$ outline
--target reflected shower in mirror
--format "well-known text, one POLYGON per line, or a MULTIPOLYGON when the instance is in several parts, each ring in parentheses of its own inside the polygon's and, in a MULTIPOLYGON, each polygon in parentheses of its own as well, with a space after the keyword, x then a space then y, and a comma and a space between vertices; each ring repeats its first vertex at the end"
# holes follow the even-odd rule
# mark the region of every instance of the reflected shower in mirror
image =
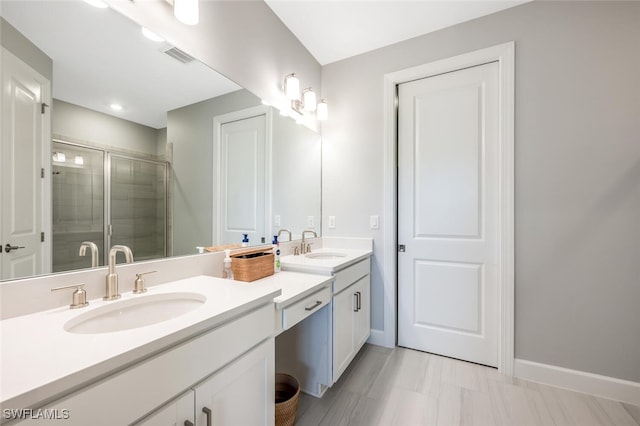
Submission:
MULTIPOLYGON (((52 100, 46 109, 50 114, 50 136, 43 139, 46 175, 43 184, 45 205, 41 206, 44 219, 37 233, 52 230, 53 236, 46 235, 40 254, 43 266, 33 273, 44 273, 91 267, 89 256, 79 256, 82 243, 94 243, 98 249, 98 264, 105 265, 104 255, 112 244, 130 244, 136 261, 166 256, 194 254, 197 246, 207 246, 223 242, 214 232, 214 213, 218 199, 212 124, 215 117, 262 105, 260 99, 165 41, 153 42, 143 37, 139 26, 110 9, 96 9, 79 0, 61 1, 2 1, 0 25, 3 60, 11 54, 51 82, 52 100), (108 183, 116 174, 118 178, 131 177, 139 186, 124 180, 108 183), (121 105, 119 110, 111 109, 114 103, 121 105), (158 167, 165 172, 145 170, 158 167)), ((320 230, 320 139, 317 134, 273 112, 270 154, 269 199, 260 219, 265 223, 264 238, 268 243, 281 226, 293 230, 296 236, 313 221, 315 230, 320 230)), ((25 274, 15 274, 3 263, 0 280, 19 278, 25 274)), ((4 245, 7 231, 0 228, 0 238, 4 245)), ((3 193, 2 214, 7 216, 5 197, 3 193)), ((234 234, 229 242, 237 242, 234 234)))

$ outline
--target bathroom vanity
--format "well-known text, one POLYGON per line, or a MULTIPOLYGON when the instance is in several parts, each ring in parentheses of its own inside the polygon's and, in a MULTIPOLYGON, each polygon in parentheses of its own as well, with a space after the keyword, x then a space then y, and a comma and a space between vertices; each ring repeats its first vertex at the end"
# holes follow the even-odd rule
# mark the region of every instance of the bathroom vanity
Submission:
MULTIPOLYGON (((4 283, 0 288, 4 297, 31 297, 33 306, 30 312, 5 317, 0 323, 2 350, 0 357, 0 398, 3 415, 0 423, 15 425, 48 424, 57 418, 71 425, 138 425, 272 424, 274 420, 274 371, 290 372, 300 380, 304 392, 319 396, 339 378, 369 336, 369 282, 371 250, 337 249, 332 252, 316 246, 310 256, 283 256, 284 271, 251 283, 213 278, 223 257, 217 253, 151 262, 144 266, 158 270, 157 277, 167 277, 186 266, 203 274, 148 286, 146 293, 135 294, 126 288, 119 300, 106 301, 96 297, 104 287, 104 269, 35 278, 22 283, 4 283), (61 296, 50 292, 51 287, 82 280, 88 282, 89 307, 70 309, 68 305, 43 310, 41 300, 61 296)), ((141 268, 137 264, 118 266, 123 288, 141 268)), ((71 294, 65 294, 65 303, 71 302, 71 294)))
POLYGON ((217 424, 273 424, 274 328, 274 300, 281 292, 276 288, 241 286, 234 282, 207 276, 200 276, 153 287, 144 295, 124 294, 118 302, 91 301, 92 307, 72 310, 66 307, 5 320, 0 323, 3 340, 1 392, 4 424, 8 419, 6 409, 34 408, 28 417, 35 417, 14 424, 48 424, 52 417, 66 419, 65 424, 79 425, 154 424, 173 415, 178 424, 206 424, 207 415, 217 424), (197 294, 200 306, 171 319, 135 328, 123 329, 117 317, 104 316, 98 323, 112 323, 102 329, 81 328, 75 319, 92 314, 119 304, 128 304, 128 308, 118 309, 120 314, 127 316, 127 309, 138 309, 145 318, 153 317, 152 310, 171 311, 174 305, 155 301, 144 303, 144 298, 163 296, 170 301, 194 300, 197 294), (246 411, 246 403, 255 408, 246 411))

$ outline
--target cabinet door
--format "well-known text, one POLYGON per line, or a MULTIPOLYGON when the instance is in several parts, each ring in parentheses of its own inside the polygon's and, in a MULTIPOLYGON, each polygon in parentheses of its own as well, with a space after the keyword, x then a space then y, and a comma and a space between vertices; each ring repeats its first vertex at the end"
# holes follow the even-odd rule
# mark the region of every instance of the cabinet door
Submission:
POLYGON ((352 358, 354 346, 353 336, 354 334, 354 316, 357 308, 356 295, 353 285, 333 297, 333 381, 336 382, 349 364, 352 358))
POLYGON ((137 426, 188 426, 194 424, 194 391, 192 389, 174 402, 168 404, 157 410, 147 418, 140 422, 135 424, 137 426))
POLYGON ((370 336, 370 276, 368 275, 361 279, 354 285, 358 303, 358 307, 357 312, 354 313, 354 352, 358 352, 370 336))
POLYGON ((199 385, 195 387, 196 409, 196 426, 253 425, 273 425, 275 421, 274 390, 274 339, 271 338, 239 358, 199 385))

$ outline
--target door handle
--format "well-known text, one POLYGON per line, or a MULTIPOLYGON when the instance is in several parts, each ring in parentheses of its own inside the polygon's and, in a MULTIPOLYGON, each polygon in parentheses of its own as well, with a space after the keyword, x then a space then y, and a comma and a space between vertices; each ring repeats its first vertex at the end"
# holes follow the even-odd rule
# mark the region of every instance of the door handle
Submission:
POLYGON ((11 246, 8 242, 5 246, 5 252, 8 253, 12 251, 10 250, 16 250, 26 248, 23 246, 11 246))

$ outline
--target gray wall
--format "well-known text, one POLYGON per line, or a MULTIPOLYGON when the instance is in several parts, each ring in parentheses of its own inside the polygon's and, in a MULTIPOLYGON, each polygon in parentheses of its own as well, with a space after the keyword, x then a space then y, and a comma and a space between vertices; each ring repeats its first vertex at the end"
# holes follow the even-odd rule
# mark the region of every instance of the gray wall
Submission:
POLYGON ((241 90, 168 112, 167 142, 173 145, 173 176, 174 180, 173 195, 173 255, 192 254, 196 252, 195 246, 212 246, 213 210, 213 118, 216 116, 259 105, 262 101, 246 90, 241 90))
POLYGON ((164 151, 162 136, 162 131, 105 114, 59 100, 54 100, 52 108, 52 132, 55 137, 61 137, 66 141, 87 143, 91 145, 98 145, 104 148, 111 148, 122 152, 143 154, 157 156, 159 148, 164 151))
POLYGON ((324 235, 375 237, 376 254, 373 279, 373 328, 383 328, 383 290, 380 270, 383 259, 380 247, 388 243, 381 232, 368 230, 368 215, 383 213, 383 74, 513 40, 516 44, 516 322, 515 337, 517 358, 640 382, 640 325, 638 304, 640 295, 640 86, 640 2, 533 2, 323 67, 323 95, 331 100, 331 119, 322 125, 326 144, 323 162, 323 216, 336 215, 336 230, 323 229, 324 235))
POLYGON ((32 43, 3 18, 0 16, 0 44, 34 69, 44 77, 51 81, 53 74, 53 62, 48 56, 32 43))

